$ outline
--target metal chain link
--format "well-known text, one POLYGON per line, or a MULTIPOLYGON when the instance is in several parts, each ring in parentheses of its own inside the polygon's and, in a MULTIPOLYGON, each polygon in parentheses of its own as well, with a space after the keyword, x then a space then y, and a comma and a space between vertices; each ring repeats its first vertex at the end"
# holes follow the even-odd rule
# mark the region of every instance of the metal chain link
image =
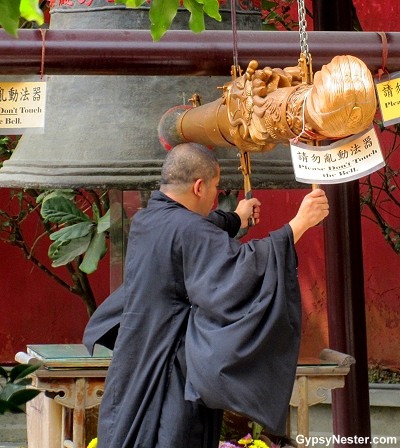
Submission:
POLYGON ((231 0, 231 18, 232 22, 233 42, 233 64, 231 73, 234 80, 238 76, 240 76, 239 71, 240 73, 240 69, 238 59, 238 51, 237 34, 236 11, 236 0, 231 0))
POLYGON ((298 6, 299 29, 300 39, 300 45, 301 53, 305 54, 306 60, 308 65, 310 61, 309 54, 309 50, 308 46, 307 39, 308 38, 306 29, 307 27, 305 8, 304 0, 297 0, 298 6))

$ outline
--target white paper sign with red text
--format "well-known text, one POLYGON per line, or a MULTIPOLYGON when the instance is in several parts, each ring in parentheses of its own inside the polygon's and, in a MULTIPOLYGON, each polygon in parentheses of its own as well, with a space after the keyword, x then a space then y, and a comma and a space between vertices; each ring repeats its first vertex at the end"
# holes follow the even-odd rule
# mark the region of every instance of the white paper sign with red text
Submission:
POLYGON ((383 167, 385 163, 374 127, 372 126, 364 132, 340 140, 326 146, 316 146, 308 145, 302 142, 295 143, 291 143, 291 153, 295 176, 298 182, 310 184, 329 184, 342 183, 361 178, 383 167))

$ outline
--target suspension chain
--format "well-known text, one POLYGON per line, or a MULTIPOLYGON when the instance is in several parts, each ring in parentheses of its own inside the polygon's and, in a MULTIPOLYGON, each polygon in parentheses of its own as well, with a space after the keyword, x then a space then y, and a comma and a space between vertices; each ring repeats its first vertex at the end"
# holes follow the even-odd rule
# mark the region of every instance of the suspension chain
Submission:
MULTIPOLYGON (((299 64, 302 74, 302 79, 304 83, 310 84, 314 83, 313 82, 312 57, 309 51, 307 39, 308 37, 306 30, 307 26, 304 0, 297 0, 298 6, 299 31, 300 37, 300 47, 301 51, 300 53, 299 64)), ((312 189, 320 188, 318 184, 312 184, 312 189)), ((314 140, 314 145, 318 146, 318 142, 314 140)), ((303 120, 303 126, 305 125, 304 118, 303 120)))
POLYGON ((300 39, 300 47, 301 51, 305 56, 307 60, 307 65, 309 62, 309 51, 307 39, 308 39, 307 31, 306 30, 307 26, 304 0, 297 0, 298 6, 299 29, 300 39))
POLYGON ((309 52, 308 43, 307 41, 308 37, 306 29, 307 28, 306 15, 304 0, 297 0, 298 8, 299 29, 300 39, 300 53, 299 64, 302 74, 302 78, 304 83, 311 84, 313 81, 312 58, 309 52))

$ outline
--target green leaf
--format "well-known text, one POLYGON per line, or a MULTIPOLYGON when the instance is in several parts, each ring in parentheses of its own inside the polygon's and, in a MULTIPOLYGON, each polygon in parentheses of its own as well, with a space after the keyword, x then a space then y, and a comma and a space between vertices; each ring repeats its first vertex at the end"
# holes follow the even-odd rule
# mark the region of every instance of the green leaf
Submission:
POLYGON ((249 228, 250 227, 245 227, 247 228, 243 228, 239 229, 238 233, 235 235, 235 239, 239 239, 246 235, 247 235, 249 228))
POLYGON ((0 0, 0 24, 5 30, 7 32, 13 36, 18 37, 17 31, 19 26, 20 10, 20 0, 0 0))
POLYGON ((8 400, 13 394, 19 390, 24 389, 24 387, 17 385, 13 383, 7 383, 3 388, 0 394, 0 399, 8 400))
POLYGON ((39 364, 21 364, 16 366, 11 370, 10 375, 10 379, 13 383, 27 376, 41 367, 41 365, 39 364))
POLYGON ((14 198, 15 196, 18 200, 20 208, 21 207, 23 203, 23 192, 21 191, 19 192, 15 194, 14 193, 14 198))
POLYGON ((0 366, 0 376, 6 378, 4 379, 8 379, 9 375, 9 373, 4 368, 0 366))
POLYGON ((47 219, 52 222, 64 224, 69 223, 74 223, 78 222, 91 221, 91 218, 85 214, 70 201, 62 196, 60 197, 56 196, 44 200, 41 210, 41 214, 43 218, 47 219))
POLYGON ((94 221, 97 223, 101 216, 99 207, 94 203, 92 206, 92 210, 94 221))
POLYGON ((204 15, 204 11, 202 6, 195 0, 184 0, 183 3, 184 7, 190 12, 189 25, 190 29, 195 33, 199 33, 205 30, 204 15))
POLYGON ((14 404, 2 399, 0 399, 0 415, 4 414, 5 412, 22 413, 23 413, 23 410, 16 406, 14 404))
POLYGON ((56 241, 49 248, 48 255, 53 261, 52 266, 57 267, 65 265, 70 262, 71 262, 78 256, 86 252, 89 246, 92 237, 91 233, 85 237, 74 239, 68 243, 56 241))
POLYGON ((39 203, 46 200, 56 196, 62 196, 70 200, 73 200, 77 194, 76 190, 68 189, 59 189, 55 190, 47 190, 40 194, 36 199, 36 203, 39 203))
POLYGON ((83 237, 89 234, 90 230, 93 226, 92 222, 85 221, 80 223, 74 224, 63 228, 55 232, 50 235, 50 239, 53 241, 68 242, 74 239, 83 237))
POLYGON ((158 41, 170 27, 175 16, 176 16, 177 12, 180 2, 180 0, 153 0, 150 7, 149 16, 151 23, 150 31, 154 41, 158 41))
POLYGON ((217 208, 225 212, 230 212, 234 211, 237 207, 238 203, 237 197, 235 194, 231 193, 227 195, 227 194, 221 192, 218 196, 218 204, 217 208))
POLYGON ((147 1, 148 0, 115 0, 115 3, 118 4, 127 4, 125 5, 129 8, 137 8, 147 1))
POLYGON ((21 0, 20 7, 20 13, 23 18, 29 21, 34 21, 38 23, 38 25, 42 25, 44 22, 44 16, 42 10, 40 9, 38 0, 21 0))
POLYGON ((14 393, 7 401, 15 406, 19 406, 26 403, 36 397, 41 391, 36 389, 23 389, 14 393))
POLYGON ((263 29, 265 31, 277 31, 277 28, 275 24, 263 24, 262 30, 263 29))
POLYGON ((222 18, 219 12, 219 4, 218 0, 204 0, 204 12, 210 17, 220 22, 222 21, 222 18))
MULTIPOLYGON (((238 199, 236 194, 232 192, 227 193, 221 192, 218 196, 218 204, 217 208, 223 211, 228 212, 235 211, 237 207, 238 203, 238 199)), ((248 233, 248 227, 242 229, 239 229, 238 233, 235 236, 236 239, 239 239, 248 233)))
POLYGON ((272 1, 266 0, 262 0, 262 9, 265 10, 269 10, 274 8, 280 5, 279 4, 279 3, 272 1))
POLYGON ((101 217, 100 217, 97 223, 97 232, 100 233, 107 231, 110 229, 111 222, 110 221, 110 210, 109 210, 101 217))
POLYGON ((380 120, 376 120, 377 123, 380 131, 383 132, 385 129, 385 127, 382 121, 380 120))
POLYGON ((27 374, 24 375, 25 370, 30 367, 32 366, 28 364, 18 364, 18 365, 11 369, 9 373, 9 380, 12 384, 17 378, 21 378, 27 375, 27 374))
POLYGON ((252 435, 253 439, 259 439, 261 433, 263 429, 263 427, 255 422, 252 422, 252 435))
POLYGON ((28 386, 32 384, 32 378, 26 378, 18 380, 17 385, 20 386, 28 386))
POLYGON ((104 232, 100 233, 96 233, 93 237, 87 250, 83 261, 79 267, 80 270, 88 274, 93 273, 97 269, 98 263, 104 256, 107 250, 107 248, 105 236, 106 236, 104 232))

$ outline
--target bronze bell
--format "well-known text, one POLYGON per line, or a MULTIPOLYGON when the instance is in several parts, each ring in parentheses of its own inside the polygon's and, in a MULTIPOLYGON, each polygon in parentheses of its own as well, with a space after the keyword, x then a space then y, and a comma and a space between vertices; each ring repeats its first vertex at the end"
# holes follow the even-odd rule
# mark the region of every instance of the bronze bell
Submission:
MULTIPOLYGON (((13 154, 0 171, 0 187, 38 188, 97 188, 127 190, 152 190, 158 187, 162 163, 167 152, 158 139, 157 126, 165 111, 178 104, 188 104, 188 99, 195 93, 199 93, 205 103, 215 100, 222 94, 218 87, 229 81, 230 66, 227 66, 227 77, 208 77, 150 76, 52 76, 48 80, 45 130, 44 134, 28 134, 23 136, 13 154)), ((56 1, 51 11, 51 29, 149 29, 148 8, 128 9, 107 0, 80 1, 70 0, 59 5, 56 1)), ((267 154, 256 154, 252 159, 252 184, 255 189, 299 187, 294 179, 289 148, 282 146, 267 154)), ((243 189, 243 177, 238 169, 239 161, 235 148, 217 148, 216 151, 221 163, 221 187, 227 189, 243 189)), ((261 30, 261 12, 255 8, 251 0, 239 0, 237 4, 237 29, 261 30)), ((226 5, 221 7, 222 23, 210 19, 206 25, 207 29, 231 29, 230 10, 226 5)), ((172 29, 187 29, 188 11, 181 10, 173 22, 172 29)))

